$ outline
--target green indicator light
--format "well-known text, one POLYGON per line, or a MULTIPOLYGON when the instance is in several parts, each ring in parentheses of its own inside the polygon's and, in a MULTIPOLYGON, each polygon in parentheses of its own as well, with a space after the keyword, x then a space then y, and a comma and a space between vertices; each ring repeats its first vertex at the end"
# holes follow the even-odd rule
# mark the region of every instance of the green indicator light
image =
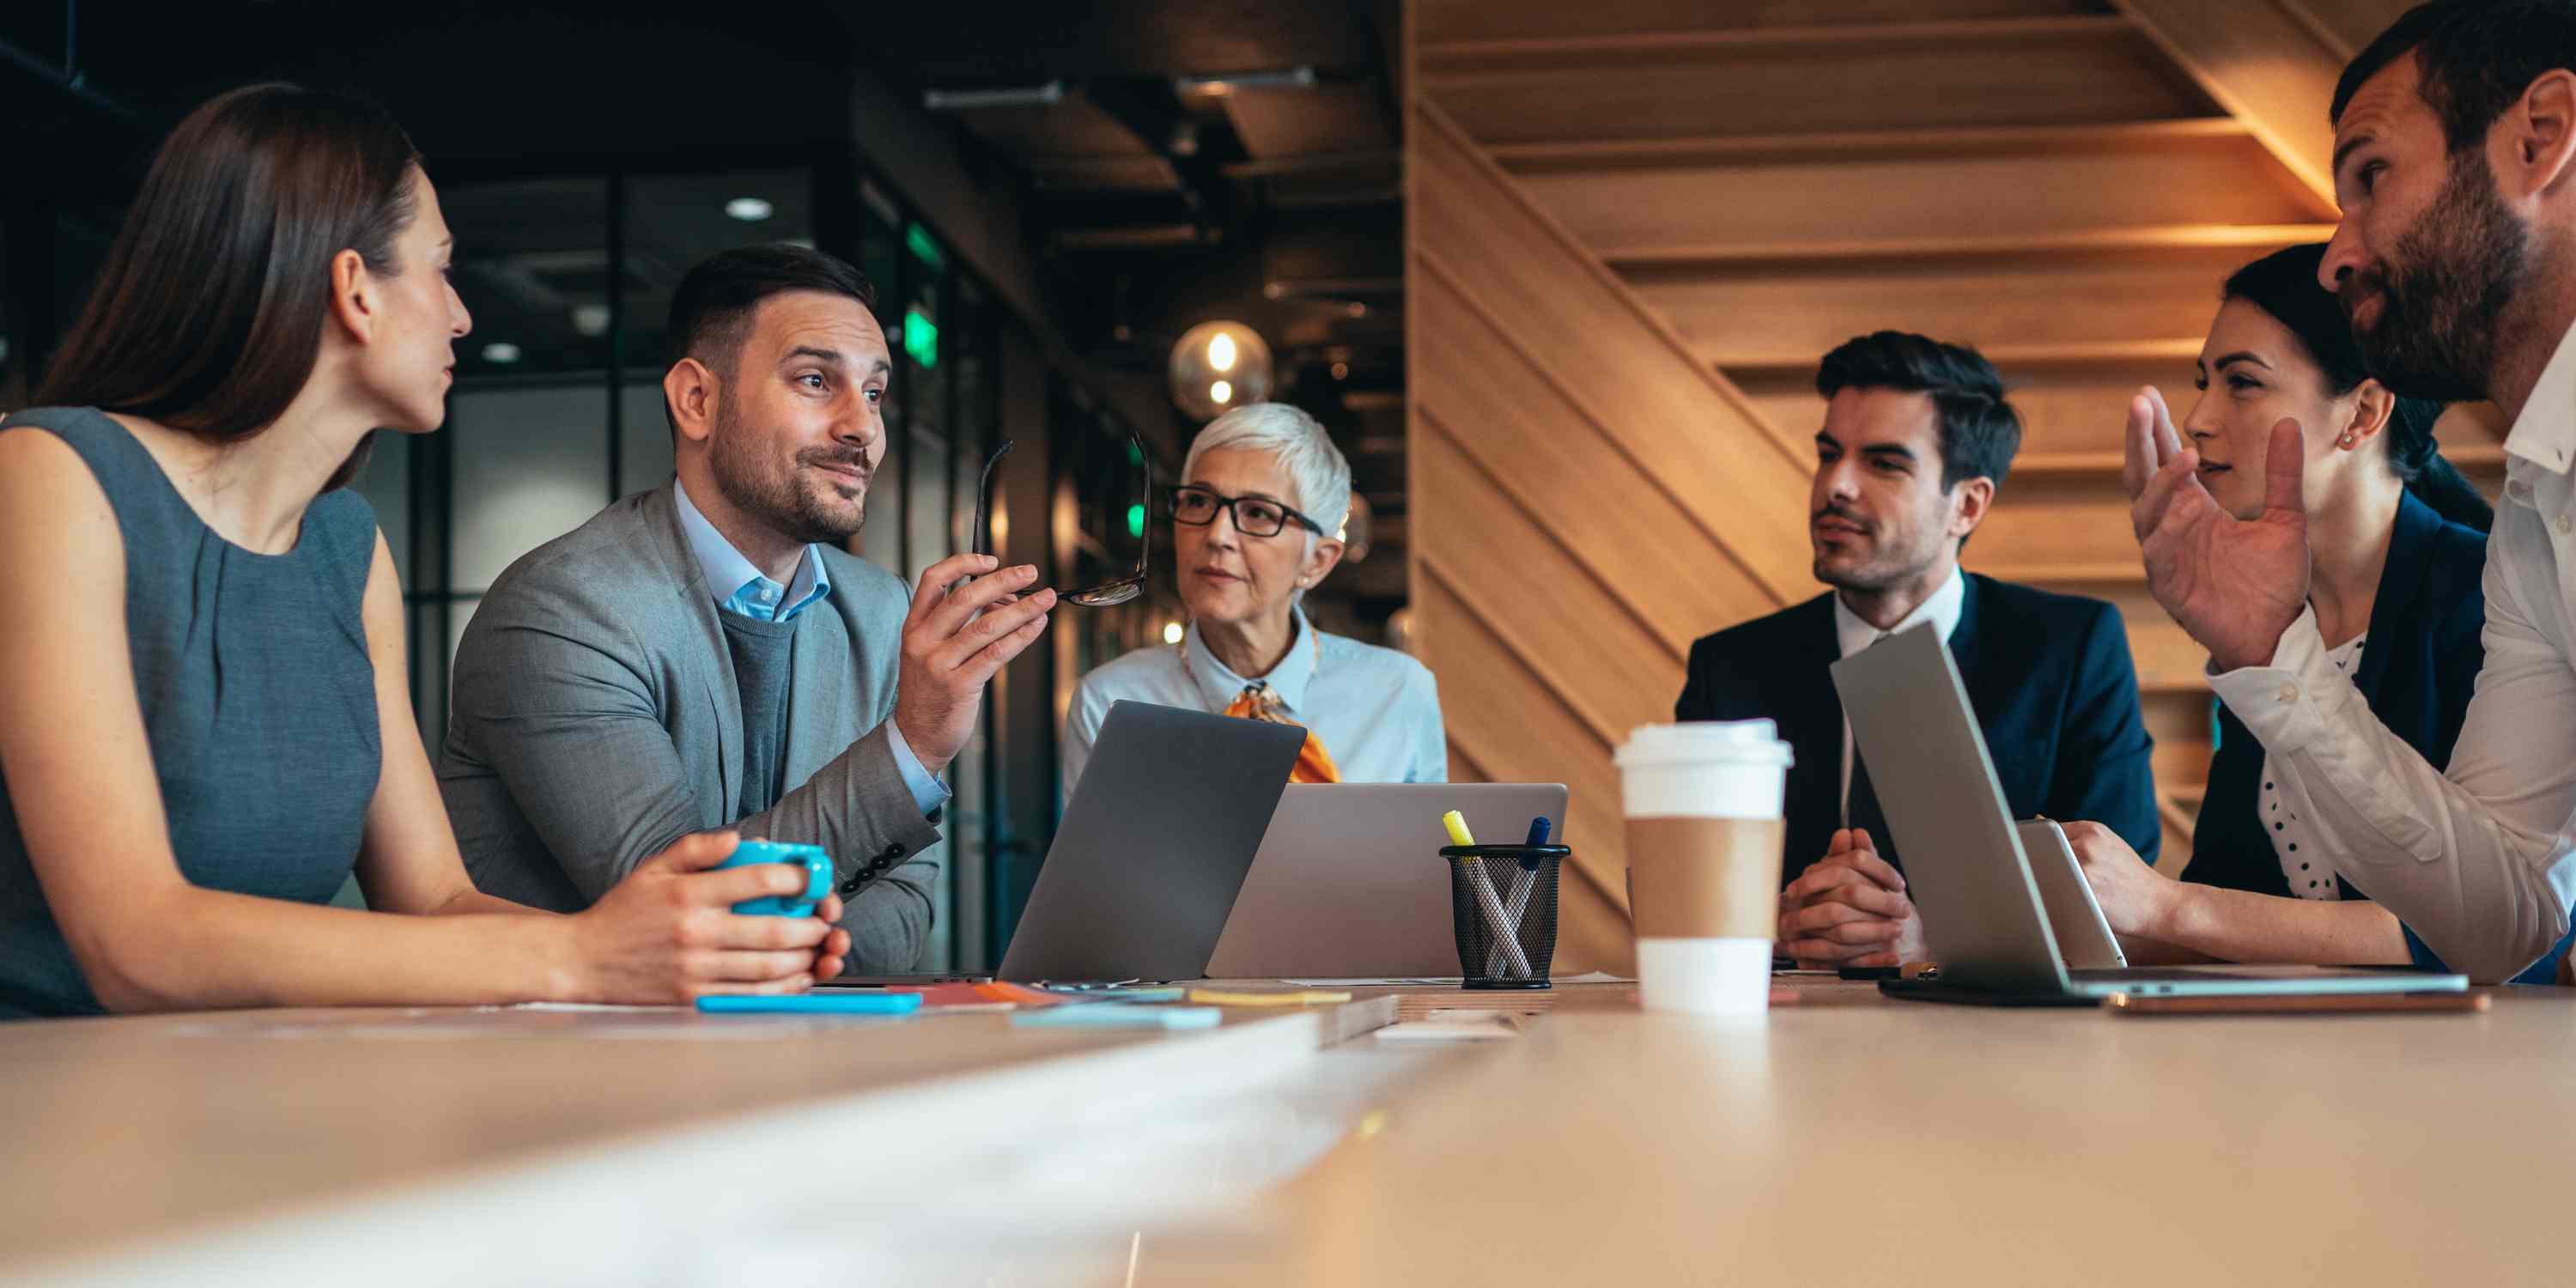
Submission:
POLYGON ((1146 509, 1141 503, 1129 506, 1127 517, 1127 525, 1132 537, 1142 538, 1145 532, 1146 516, 1146 509))
POLYGON ((916 223, 907 226, 906 245, 914 255, 934 272, 944 270, 944 254, 938 243, 923 227, 916 223))
POLYGON ((903 331, 903 346, 916 364, 925 369, 935 368, 938 357, 938 327, 915 305, 906 315, 903 331))

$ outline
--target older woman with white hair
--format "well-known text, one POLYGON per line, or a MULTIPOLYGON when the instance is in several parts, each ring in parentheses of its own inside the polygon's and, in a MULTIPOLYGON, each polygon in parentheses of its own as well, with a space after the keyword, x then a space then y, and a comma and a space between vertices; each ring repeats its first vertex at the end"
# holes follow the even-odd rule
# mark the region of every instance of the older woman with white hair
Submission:
POLYGON ((1071 794, 1110 705, 1125 699, 1303 726, 1309 734, 1292 782, 1446 782, 1446 740, 1433 676, 1409 655, 1317 631, 1298 605, 1304 595, 1333 570, 1345 549, 1340 534, 1351 505, 1350 466, 1314 417, 1285 404, 1261 403, 1235 408, 1210 423, 1193 441, 1180 485, 1170 490, 1179 588, 1192 620, 1179 645, 1131 652, 1084 677, 1071 702, 1063 751, 1064 791, 1071 794))

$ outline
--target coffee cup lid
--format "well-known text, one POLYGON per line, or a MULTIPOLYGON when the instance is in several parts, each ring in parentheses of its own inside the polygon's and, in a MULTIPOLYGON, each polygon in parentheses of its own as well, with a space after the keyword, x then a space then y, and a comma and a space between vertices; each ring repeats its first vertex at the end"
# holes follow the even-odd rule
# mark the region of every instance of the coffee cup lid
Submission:
POLYGON ((1775 723, 1768 719, 1725 722, 1687 722, 1638 726, 1615 754, 1614 763, 1621 768, 1682 763, 1714 762, 1786 766, 1793 763, 1791 746, 1778 738, 1775 723))

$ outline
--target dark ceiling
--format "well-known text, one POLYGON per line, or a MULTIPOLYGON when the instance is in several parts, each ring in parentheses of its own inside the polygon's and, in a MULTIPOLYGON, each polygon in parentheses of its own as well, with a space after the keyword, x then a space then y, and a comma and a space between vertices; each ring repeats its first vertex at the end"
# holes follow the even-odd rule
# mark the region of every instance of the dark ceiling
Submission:
POLYGON ((1117 4, 1010 3, 895 7, 844 0, 835 5, 857 34, 861 69, 897 84, 1027 177, 1034 235, 1078 346, 1107 366, 1159 370, 1180 331, 1199 321, 1228 316, 1257 328, 1277 351, 1284 395, 1326 419, 1353 460, 1358 487, 1386 517, 1402 512, 1402 231, 1395 0, 1343 0, 1296 4, 1208 0, 1139 0, 1117 4))

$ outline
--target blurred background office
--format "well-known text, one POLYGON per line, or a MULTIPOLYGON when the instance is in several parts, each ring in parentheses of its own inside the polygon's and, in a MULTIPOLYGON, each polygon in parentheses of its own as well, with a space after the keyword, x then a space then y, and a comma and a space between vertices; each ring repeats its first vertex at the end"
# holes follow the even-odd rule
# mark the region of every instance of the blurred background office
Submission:
MULTIPOLYGON (((692 262, 732 244, 790 239, 852 259, 872 277, 896 364, 889 464, 873 485, 857 552, 906 578, 969 543, 978 468, 1004 437, 1016 442, 994 485, 994 548, 1070 587, 1124 574, 1156 523, 1144 476, 1171 483, 1192 433, 1221 406, 1185 410, 1170 388, 1174 348, 1189 327, 1225 323, 1230 370, 1194 372, 1191 393, 1293 401, 1330 425, 1378 515, 1375 557, 1348 566, 1312 603, 1329 630, 1379 641, 1405 598, 1402 524, 1400 234, 1392 88, 1394 4, 1251 7, 1180 3, 892 5, 855 0, 680 6, 468 3, 402 7, 280 0, 171 5, 130 0, 32 0, 0 7, 0 125, 12 176, 0 189, 0 410, 20 408, 81 302, 154 145, 185 110, 220 89, 268 77, 356 87, 386 103, 424 151, 459 243, 457 286, 475 315, 442 433, 382 445, 359 485, 375 507, 409 594, 413 701, 431 747, 443 736, 449 658, 483 591, 511 561, 622 496, 667 482, 673 459, 660 393, 669 292, 692 262)), ((1182 609, 1161 556, 1149 595, 1122 608, 1063 612, 1048 646, 996 680, 983 735, 955 765, 937 930, 925 969, 996 962, 1053 831, 1061 706, 1082 673, 1177 629, 1182 609)))
MULTIPOLYGON (((1440 678, 1453 779, 1565 781, 1573 788, 1561 962, 1624 966, 1627 936, 1612 746, 1634 725, 1666 718, 1690 639, 1814 596, 1805 528, 1817 358, 1850 335, 1896 327, 1983 349, 2029 420, 2022 457, 1966 561, 1977 572, 2115 601, 2129 622, 2155 757, 2167 872, 2186 864, 2212 736, 2201 654, 2147 597, 2117 480, 2119 408, 2141 382, 2182 395, 2229 269, 2331 231, 2325 108, 2336 72, 2406 0, 1391 0, 874 3, 342 5, 315 0, 31 0, 0 7, 0 117, 13 170, 0 196, 0 404, 13 408, 74 309, 156 134, 211 90, 271 75, 360 85, 387 102, 425 149, 462 245, 459 287, 476 314, 446 432, 381 454, 365 478, 412 593, 416 703, 437 737, 448 647, 501 567, 617 496, 662 481, 671 459, 656 386, 666 292, 691 260, 732 243, 793 237, 854 259, 877 280, 898 365, 893 465, 875 484, 860 553, 908 576, 968 540, 975 467, 1009 435, 992 528, 999 549, 1071 587, 1114 578, 1157 536, 1129 431, 1164 482, 1220 403, 1271 396, 1317 415, 1356 470, 1355 554, 1307 603, 1324 630, 1411 648, 1440 678), (1244 367, 1215 369, 1206 324, 1244 367)), ((960 762, 934 966, 996 960, 1052 831, 1061 706, 1085 671, 1180 628, 1166 550, 1148 597, 1119 610, 1062 614, 1048 658, 1004 673, 981 742, 960 762)), ((2491 494, 2503 472, 2493 408, 2460 407, 2442 425, 2446 454, 2491 494)))

